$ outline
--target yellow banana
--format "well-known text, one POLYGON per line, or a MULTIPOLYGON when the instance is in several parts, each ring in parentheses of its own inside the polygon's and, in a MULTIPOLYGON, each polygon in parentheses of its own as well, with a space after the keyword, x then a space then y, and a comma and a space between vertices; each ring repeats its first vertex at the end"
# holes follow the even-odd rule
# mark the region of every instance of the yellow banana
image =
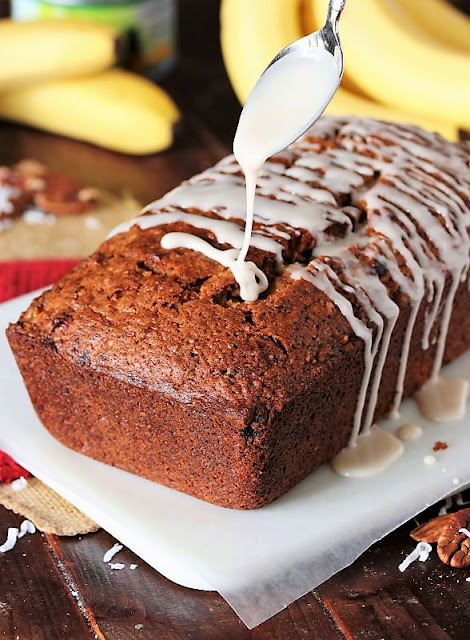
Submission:
POLYGON ((117 32, 106 25, 77 20, 62 20, 47 19, 25 22, 16 22, 12 20, 0 20, 0 91, 18 87, 29 83, 100 72, 113 65, 116 59, 117 32))
POLYGON ((34 85, 0 94, 0 116, 55 133, 85 141, 117 151, 136 155, 153 153, 165 149, 172 143, 173 125, 179 116, 179 111, 169 96, 160 88, 140 76, 122 70, 112 69, 96 75, 34 85))
MULTIPOLYGON (((271 0, 222 0, 221 11, 221 43, 225 63, 229 77, 240 102, 244 102, 257 78, 278 51, 292 41, 301 37, 299 4, 297 0, 273 0, 271 5, 271 0)), ((409 122, 440 133, 451 139, 457 139, 457 129, 455 125, 419 115, 411 114, 375 103, 369 99, 358 96, 340 87, 326 113, 338 115, 355 115, 380 119, 395 122, 409 122)), ((308 24, 313 32, 324 19, 326 12, 314 19, 313 10, 318 11, 317 0, 304 0, 302 7, 303 13, 302 18, 304 26, 308 24)))
POLYGON ((395 0, 408 14, 423 29, 436 40, 453 48, 465 51, 470 52, 470 18, 461 11, 452 6, 447 0, 395 0))
MULTIPOLYGON (((356 0, 347 4, 340 24, 340 33, 345 55, 345 66, 350 76, 365 93, 378 101, 409 112, 455 123, 463 127, 470 127, 470 57, 463 53, 452 50, 429 40, 418 38, 406 23, 400 23, 394 13, 389 11, 385 0, 356 0)), ((328 0, 314 0, 314 10, 324 15, 328 0)))
POLYGON ((430 131, 438 132, 449 140, 458 140, 458 128, 454 125, 450 123, 437 121, 420 115, 408 113, 388 107, 357 95, 340 87, 326 111, 326 114, 347 116, 353 114, 360 116, 393 122, 402 123, 407 123, 419 126, 430 131))
POLYGON ((243 103, 260 75, 275 55, 283 48, 301 36, 300 19, 300 0, 222 0, 220 17, 221 23, 221 44, 224 61, 232 86, 239 100, 243 103))

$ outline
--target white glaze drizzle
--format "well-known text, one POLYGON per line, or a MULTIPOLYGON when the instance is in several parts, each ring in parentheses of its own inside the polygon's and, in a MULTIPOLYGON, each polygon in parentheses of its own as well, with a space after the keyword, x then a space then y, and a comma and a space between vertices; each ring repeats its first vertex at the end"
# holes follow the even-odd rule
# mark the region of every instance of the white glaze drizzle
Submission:
POLYGON ((420 439, 423 435, 423 429, 418 425, 410 423, 411 424, 402 424, 396 429, 395 434, 400 440, 405 441, 415 441, 420 439))
MULTIPOLYGON (((437 136, 413 128, 359 119, 322 118, 294 145, 265 164, 258 178, 258 195, 254 214, 255 232, 251 234, 250 244, 275 254, 280 269, 286 241, 304 229, 316 238, 317 244, 310 264, 289 267, 291 277, 307 279, 329 297, 348 321, 354 334, 364 342, 364 372, 356 408, 350 446, 354 446, 359 434, 367 434, 371 429, 382 373, 399 308, 377 275, 348 250, 355 244, 364 257, 377 259, 404 295, 408 296, 410 310, 399 363, 394 402, 395 412, 401 402, 414 327, 423 299, 428 304, 421 347, 428 349, 434 332, 437 340, 432 379, 437 378, 441 366, 454 299, 458 286, 468 276, 470 243, 470 214, 465 200, 470 194, 468 158, 455 147, 450 157, 447 142, 437 136), (342 197, 352 193, 352 204, 358 204, 368 212, 366 229, 356 232, 346 206, 341 206, 342 197), (331 256, 340 261, 344 272, 341 280, 324 256, 331 256), (332 225, 341 225, 345 236, 334 240, 328 232, 332 225), (322 140, 336 140, 340 148, 322 148, 322 140), (356 316, 350 297, 355 299, 364 315, 356 316), (380 175, 372 188, 367 182, 380 175)), ((243 177, 233 157, 229 156, 207 171, 193 178, 148 207, 145 215, 115 232, 129 228, 133 223, 145 228, 179 221, 210 231, 219 243, 233 248, 217 250, 209 241, 186 234, 168 234, 162 238, 162 246, 175 247, 180 241, 231 268, 237 280, 235 257, 242 245, 245 196, 243 177), (207 211, 218 217, 208 218, 207 211)), ((268 284, 252 264, 254 281, 259 288, 268 284)))
MULTIPOLYGON (((372 270, 358 260, 346 248, 342 248, 334 253, 335 257, 341 260, 348 273, 348 284, 343 284, 331 267, 320 261, 312 261, 307 269, 298 266, 290 269, 292 277, 297 279, 300 277, 308 280, 327 295, 341 311, 353 330, 354 334, 363 340, 365 349, 364 354, 364 371, 355 412, 353 428, 349 445, 353 447, 360 432, 365 436, 369 433, 372 425, 383 369, 388 352, 391 336, 399 314, 399 307, 390 298, 386 287, 374 274, 372 270), (343 292, 355 297, 377 330, 375 337, 373 330, 365 322, 355 315, 353 306, 343 292), (370 386, 369 399, 366 408, 366 396, 370 386), (375 364, 374 376, 370 376, 375 364)), ((332 252, 336 243, 331 242, 329 251, 323 245, 317 249, 321 255, 332 252)))
POLYGON ((172 232, 164 235, 161 241, 162 248, 171 249, 184 247, 202 253, 211 259, 230 269, 238 282, 240 289, 240 296, 247 301, 254 301, 258 298, 260 293, 264 292, 269 286, 269 282, 264 272, 259 269, 256 264, 250 261, 245 262, 242 266, 238 258, 240 252, 235 249, 220 250, 214 247, 208 242, 197 236, 191 234, 178 232, 172 232))
MULTIPOLYGON (((260 174, 259 181, 261 187, 256 200, 256 209, 253 221, 263 226, 270 235, 276 236, 278 232, 276 225, 282 225, 291 229, 304 229, 319 238, 323 238, 324 232, 334 223, 346 225, 352 230, 351 220, 340 208, 325 195, 324 200, 329 199, 328 203, 316 201, 319 189, 302 182, 302 193, 296 193, 289 189, 289 181, 284 181, 277 173, 271 173, 271 167, 276 163, 269 163, 260 174)), ((213 168, 199 175, 175 189, 158 201, 148 206, 145 211, 154 211, 161 207, 170 205, 180 209, 197 209, 203 212, 210 211, 225 219, 235 219, 244 220, 246 203, 245 184, 242 177, 224 170, 234 164, 238 169, 233 156, 228 156, 213 168)), ((295 185, 299 182, 292 180, 295 185)))
POLYGON ((364 343, 364 371, 354 417, 353 430, 351 435, 350 442, 355 442, 360 430, 362 415, 374 360, 377 350, 377 340, 373 341, 373 331, 355 315, 351 301, 340 292, 344 287, 334 271, 326 264, 319 262, 316 266, 316 272, 307 271, 303 268, 291 271, 291 276, 296 279, 301 278, 308 280, 318 289, 325 293, 328 297, 339 309, 350 325, 353 331, 364 343))
POLYGON ((415 395, 420 412, 424 417, 437 422, 443 422, 463 419, 465 416, 469 392, 469 384, 467 380, 449 377, 436 377, 430 379, 415 395))
POLYGON ((390 433, 375 426, 368 433, 360 434, 354 446, 345 447, 332 461, 333 468, 338 474, 350 477, 366 477, 383 471, 402 455, 404 448, 400 440, 390 433))
MULTIPOLYGON (((218 243, 223 244, 229 244, 234 248, 240 249, 243 243, 244 233, 243 228, 236 223, 194 214, 186 213, 175 210, 170 212, 166 212, 150 215, 141 216, 134 220, 122 223, 111 232, 108 237, 112 236, 125 231, 136 225, 143 229, 148 229, 153 227, 182 222, 196 228, 203 229, 211 232, 215 237, 218 243)), ((275 254, 278 263, 281 267, 283 261, 282 257, 283 245, 267 236, 257 233, 253 233, 251 244, 256 247, 265 251, 275 254)))

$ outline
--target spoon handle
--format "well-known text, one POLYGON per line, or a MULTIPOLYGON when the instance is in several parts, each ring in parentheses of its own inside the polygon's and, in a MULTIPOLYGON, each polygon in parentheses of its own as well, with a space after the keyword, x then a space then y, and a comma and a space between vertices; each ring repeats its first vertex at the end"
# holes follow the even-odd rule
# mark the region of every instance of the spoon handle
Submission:
POLYGON ((330 0, 329 7, 329 11, 332 10, 337 12, 341 12, 344 8, 346 1, 347 0, 330 0))
POLYGON ((330 26, 337 37, 337 32, 339 19, 342 12, 345 6, 346 0, 330 0, 329 3, 326 23, 326 27, 330 26))

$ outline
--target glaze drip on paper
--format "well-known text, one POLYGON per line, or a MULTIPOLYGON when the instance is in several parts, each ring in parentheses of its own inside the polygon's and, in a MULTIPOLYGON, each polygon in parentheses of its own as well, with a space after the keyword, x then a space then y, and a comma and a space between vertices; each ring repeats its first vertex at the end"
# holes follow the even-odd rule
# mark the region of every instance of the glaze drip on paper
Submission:
POLYGON ((333 468, 338 474, 351 477, 367 477, 383 471, 402 455, 404 448, 400 440, 390 433, 375 426, 367 433, 359 435, 354 446, 345 447, 333 460, 332 463, 333 468))
POLYGON ((424 417, 437 422, 446 422, 463 419, 466 413, 466 408, 469 396, 469 381, 458 378, 446 377, 433 377, 416 393, 416 400, 421 413, 424 417))
MULTIPOLYGON (((448 143, 436 134, 427 133, 413 127, 355 118, 322 118, 292 146, 267 161, 259 172, 257 197, 247 262, 256 265, 251 258, 259 249, 274 254, 279 272, 287 269, 292 278, 305 280, 324 293, 337 307, 348 322, 354 335, 364 343, 364 372, 355 412, 354 426, 349 445, 355 447, 358 437, 371 431, 384 366, 399 314, 398 297, 408 302, 407 328, 401 351, 393 405, 396 413, 402 398, 413 333, 420 309, 426 308, 421 342, 423 350, 432 348, 435 355, 432 380, 438 382, 456 290, 468 278, 470 243, 470 214, 468 208, 470 193, 469 150, 454 144, 451 156, 448 152, 448 143), (297 252, 295 247, 305 238, 310 239, 310 249, 297 252)), ((208 232, 196 249, 225 264, 233 259, 243 245, 245 208, 244 176, 232 155, 207 171, 193 178, 148 207, 144 216, 115 230, 122 231, 136 223, 143 228, 180 221, 208 232)), ((270 284, 253 270, 253 277, 260 290, 270 284)), ((461 409, 461 393, 450 412, 461 409)), ((162 243, 176 245, 168 236, 162 243)))
POLYGON ((420 439, 423 435, 423 429, 418 425, 411 423, 407 423, 401 425, 396 429, 395 434, 400 440, 405 441, 416 441, 420 439))

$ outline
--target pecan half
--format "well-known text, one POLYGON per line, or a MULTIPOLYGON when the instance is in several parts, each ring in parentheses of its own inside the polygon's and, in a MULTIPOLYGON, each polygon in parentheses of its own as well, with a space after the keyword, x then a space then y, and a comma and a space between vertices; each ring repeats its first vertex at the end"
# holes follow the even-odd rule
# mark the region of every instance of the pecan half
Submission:
POLYGON ((13 166, 13 170, 19 173, 25 177, 38 177, 46 175, 50 171, 47 167, 41 163, 35 160, 30 159, 26 159, 20 161, 13 166))
POLYGON ((83 189, 81 185, 71 178, 63 175, 50 172, 43 177, 44 184, 43 188, 34 194, 34 200, 36 205, 47 213, 58 215, 66 215, 82 213, 90 209, 93 205, 95 198, 83 198, 83 189))
POLYGON ((455 568, 466 568, 470 567, 470 538, 469 534, 470 524, 470 508, 466 508, 454 513, 450 519, 448 524, 439 538, 437 550, 439 558, 445 563, 455 568))
POLYGON ((450 513, 439 516, 433 518, 427 522, 417 527, 411 531, 410 536, 415 540, 430 543, 437 543, 440 537, 448 525, 454 514, 450 513))

